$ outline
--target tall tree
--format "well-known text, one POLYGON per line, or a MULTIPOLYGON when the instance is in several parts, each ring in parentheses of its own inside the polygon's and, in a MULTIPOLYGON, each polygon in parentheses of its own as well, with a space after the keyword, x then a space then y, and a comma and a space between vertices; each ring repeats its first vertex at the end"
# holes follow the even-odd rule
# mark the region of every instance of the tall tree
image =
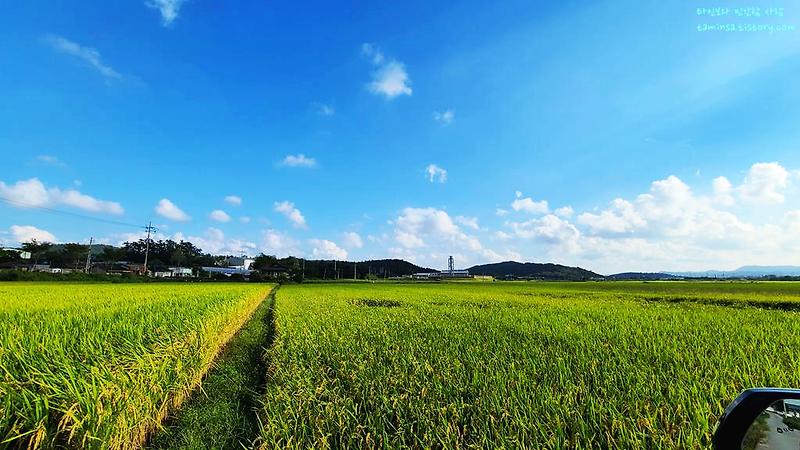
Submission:
POLYGON ((125 258, 127 252, 125 248, 114 247, 114 246, 104 246, 102 254, 101 253, 100 257, 102 261, 107 263, 108 270, 113 270, 113 266, 119 261, 125 258))
POLYGON ((31 240, 22 244, 22 249, 27 252, 31 253, 33 262, 32 270, 38 263, 38 259, 41 254, 49 250, 52 246, 52 244, 48 242, 39 242, 35 239, 31 239, 31 240))
POLYGON ((63 245, 64 246, 62 251, 65 255, 71 266, 76 269, 83 266, 82 262, 84 261, 87 254, 89 250, 89 246, 87 245, 75 243, 68 243, 63 245))

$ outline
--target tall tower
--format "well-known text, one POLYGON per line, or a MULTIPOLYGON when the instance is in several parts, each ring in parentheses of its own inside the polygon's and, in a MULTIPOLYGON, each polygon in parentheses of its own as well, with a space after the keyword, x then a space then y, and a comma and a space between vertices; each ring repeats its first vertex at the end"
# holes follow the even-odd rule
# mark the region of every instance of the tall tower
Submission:
POLYGON ((454 258, 451 254, 448 259, 448 268, 449 274, 452 278, 455 269, 454 268, 454 258))

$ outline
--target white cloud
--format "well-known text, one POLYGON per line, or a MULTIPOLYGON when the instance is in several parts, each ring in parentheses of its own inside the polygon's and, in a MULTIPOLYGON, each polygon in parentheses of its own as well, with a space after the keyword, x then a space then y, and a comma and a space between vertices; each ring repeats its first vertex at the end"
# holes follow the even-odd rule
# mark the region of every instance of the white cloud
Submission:
POLYGON ((592 234, 620 233, 633 232, 635 228, 647 226, 647 222, 635 209, 634 205, 630 202, 618 198, 611 202, 609 210, 603 211, 599 214, 583 213, 578 218, 578 222, 589 227, 592 234))
POLYGON ((303 167, 310 168, 316 166, 316 160, 313 158, 308 158, 303 154, 298 154, 297 156, 291 155, 286 156, 281 162, 280 165, 288 167, 303 167))
POLYGON ((362 44, 362 54, 370 58, 372 62, 378 68, 372 73, 373 81, 367 85, 367 89, 372 93, 384 95, 389 99, 402 95, 412 95, 412 89, 408 86, 412 83, 409 78, 404 64, 396 60, 387 60, 381 51, 371 44, 362 44))
POLYGON ((433 208, 409 208, 404 209, 402 214, 393 222, 396 226, 398 230, 416 235, 429 236, 439 236, 454 235, 460 233, 459 229, 452 221, 448 214, 444 211, 433 208))
POLYGON ((466 227, 471 228, 479 232, 480 228, 478 224, 478 218, 474 217, 457 216, 455 219, 458 223, 466 227))
POLYGON ((106 212, 119 215, 124 214, 124 210, 119 203, 99 200, 95 199, 76 190, 71 189, 63 192, 56 189, 50 189, 51 195, 57 198, 58 203, 71 206, 88 211, 95 212, 106 212))
POLYGON ((290 256, 301 256, 304 254, 298 250, 299 242, 286 233, 271 229, 263 230, 262 242, 259 248, 264 254, 273 255, 279 258, 282 258, 290 256))
POLYGON ((404 64, 397 61, 391 61, 378 69, 373 75, 373 81, 368 84, 368 90, 373 93, 385 95, 389 99, 402 95, 412 95, 412 90, 409 86, 410 80, 406 71, 404 64))
POLYGON ((537 202, 533 201, 530 197, 526 198, 520 198, 522 194, 520 191, 517 191, 517 199, 512 202, 511 207, 516 211, 522 211, 530 213, 541 213, 545 214, 549 212, 548 202, 544 200, 537 202))
POLYGON ((406 248, 422 247, 426 245, 422 238, 427 237, 445 238, 452 244, 460 245, 465 244, 471 244, 470 237, 463 234, 446 212, 432 208, 405 208, 401 216, 392 222, 396 226, 394 240, 406 248))
POLYGON ((323 103, 316 103, 311 103, 316 113, 316 114, 324 116, 331 116, 335 115, 335 108, 331 105, 323 103))
POLYGON ((78 179, 74 179, 76 180, 73 180, 73 184, 77 187, 80 187, 82 185, 82 181, 78 179))
POLYGON ((237 206, 242 204, 242 199, 237 196, 231 195, 225 197, 225 202, 226 202, 232 205, 237 205, 237 206))
POLYGON ((191 217, 181 210, 178 206, 174 204, 169 200, 165 198, 159 201, 155 209, 156 213, 166 218, 177 221, 187 221, 191 220, 191 217))
POLYGON ((211 214, 210 212, 209 218, 214 221, 221 222, 226 223, 224 222, 229 222, 231 219, 229 215, 223 211, 221 210, 214 210, 211 214))
POLYGON ((76 43, 70 41, 63 37, 56 35, 47 35, 43 37, 43 41, 58 51, 79 58, 92 67, 100 72, 107 80, 114 79, 122 79, 122 75, 109 66, 103 64, 100 59, 100 54, 96 49, 88 47, 83 47, 76 43))
POLYGON ((67 165, 59 160, 57 157, 48 155, 39 155, 38 157, 37 155, 37 160, 56 166, 62 167, 66 167, 67 165))
POLYGON ((435 164, 430 164, 425 170, 431 182, 434 182, 437 177, 440 183, 445 183, 447 179, 447 170, 439 167, 435 164))
POLYGON ((502 231, 496 231, 496 232, 492 234, 492 238, 494 239, 503 241, 512 239, 513 235, 506 233, 502 231))
POLYGON ((335 243, 328 240, 310 239, 308 244, 313 245, 312 256, 317 258, 324 259, 346 260, 348 255, 347 251, 341 248, 335 243))
POLYGON ((246 216, 243 216, 239 218, 239 221, 242 223, 249 223, 251 221, 250 217, 246 216))
POLYGON ((452 109, 447 109, 444 113, 436 112, 433 113, 433 117, 435 121, 440 122, 444 126, 450 125, 454 121, 454 117, 455 111, 452 109))
POLYGON ((726 206, 730 206, 734 204, 734 200, 731 194, 732 192, 732 186, 729 180, 725 176, 721 176, 712 180, 712 186, 714 194, 714 202, 726 206))
POLYGON ((800 210, 796 210, 785 213, 783 220, 787 232, 796 235, 800 235, 800 210))
POLYGON ((562 218, 567 218, 571 217, 574 212, 573 208, 570 206, 566 206, 556 209, 554 212, 555 215, 562 218))
POLYGON ((363 248, 363 243, 362 239, 358 233, 354 232, 345 232, 342 237, 344 237, 342 241, 344 246, 351 248, 363 248))
POLYGON ((379 236, 372 235, 368 235, 367 237, 370 242, 382 245, 386 244, 389 240, 389 235, 386 233, 384 233, 379 236))
POLYGON ((750 169, 748 174, 743 183, 738 189, 742 199, 752 203, 765 204, 778 204, 784 202, 784 196, 778 190, 787 188, 787 179, 789 174, 787 170, 777 163, 756 163, 750 169))
POLYGON ((515 197, 517 198, 521 198, 523 194, 522 193, 521 191, 516 191, 515 193, 515 197))
POLYGON ((384 62, 384 57, 383 53, 372 44, 368 43, 364 43, 362 46, 362 55, 366 56, 372 60, 373 64, 378 65, 384 62))
POLYGON ((506 225, 511 227, 517 237, 528 239, 533 239, 553 247, 564 253, 576 253, 580 252, 580 246, 578 241, 581 235, 580 231, 572 224, 551 214, 549 214, 541 218, 535 218, 525 222, 520 223, 514 222, 507 222, 506 225))
POLYGON ((39 207, 46 206, 52 202, 50 196, 44 185, 37 178, 33 178, 28 180, 19 181, 10 186, 0 181, 0 196, 13 202, 26 206, 32 206, 39 207))
POLYGON ((10 227, 10 232, 15 242, 23 243, 28 242, 34 239, 38 242, 45 242, 56 243, 57 239, 53 234, 47 231, 39 229, 33 226, 28 225, 22 226, 14 225, 10 227))
POLYGON ((186 0, 150 0, 145 2, 146 6, 160 11, 163 26, 167 27, 171 26, 174 21, 178 16, 182 4, 186 2, 186 0))
POLYGON ((177 233, 171 238, 174 240, 184 240, 190 242, 205 252, 213 254, 222 255, 240 254, 244 250, 253 250, 258 247, 255 243, 239 239, 226 239, 225 235, 222 230, 212 227, 208 227, 202 236, 189 236, 184 238, 182 233, 177 233))
POLYGON ((124 210, 118 202, 99 200, 73 189, 63 191, 58 188, 46 188, 42 182, 35 177, 28 180, 17 181, 14 185, 7 185, 0 181, 0 196, 22 207, 45 207, 61 205, 72 206, 89 212, 102 212, 120 215, 124 214, 124 210))
POLYGON ((294 207, 294 203, 287 201, 285 201, 280 203, 276 202, 274 204, 274 211, 282 213, 286 217, 292 222, 294 228, 304 229, 308 229, 304 217, 299 210, 294 207))
POLYGON ((421 247, 425 246, 424 241, 420 238, 410 233, 402 231, 396 231, 395 234, 394 239, 404 247, 407 248, 421 247))
POLYGON ((510 212, 499 207, 497 208, 496 209, 496 215, 501 216, 507 215, 510 212))

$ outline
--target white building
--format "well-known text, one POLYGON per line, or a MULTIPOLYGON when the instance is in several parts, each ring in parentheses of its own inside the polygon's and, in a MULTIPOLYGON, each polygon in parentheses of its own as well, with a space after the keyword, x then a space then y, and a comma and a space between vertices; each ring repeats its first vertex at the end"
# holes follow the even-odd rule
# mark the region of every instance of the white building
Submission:
POLYGON ((250 267, 255 260, 250 258, 244 257, 233 257, 229 258, 227 264, 229 269, 230 268, 242 270, 250 270, 250 267))

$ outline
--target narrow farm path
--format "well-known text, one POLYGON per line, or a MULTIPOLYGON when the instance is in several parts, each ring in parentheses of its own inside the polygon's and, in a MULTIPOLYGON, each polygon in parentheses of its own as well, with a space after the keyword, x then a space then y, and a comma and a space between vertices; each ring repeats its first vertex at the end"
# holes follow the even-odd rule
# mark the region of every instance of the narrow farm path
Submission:
POLYGON ((257 416, 260 394, 264 391, 268 363, 264 357, 264 352, 271 347, 274 335, 273 309, 277 287, 269 295, 267 299, 256 311, 251 319, 228 344, 203 382, 202 386, 182 408, 166 420, 164 429, 156 433, 145 448, 153 450, 164 449, 223 449, 250 448, 259 435, 259 424, 257 416))

